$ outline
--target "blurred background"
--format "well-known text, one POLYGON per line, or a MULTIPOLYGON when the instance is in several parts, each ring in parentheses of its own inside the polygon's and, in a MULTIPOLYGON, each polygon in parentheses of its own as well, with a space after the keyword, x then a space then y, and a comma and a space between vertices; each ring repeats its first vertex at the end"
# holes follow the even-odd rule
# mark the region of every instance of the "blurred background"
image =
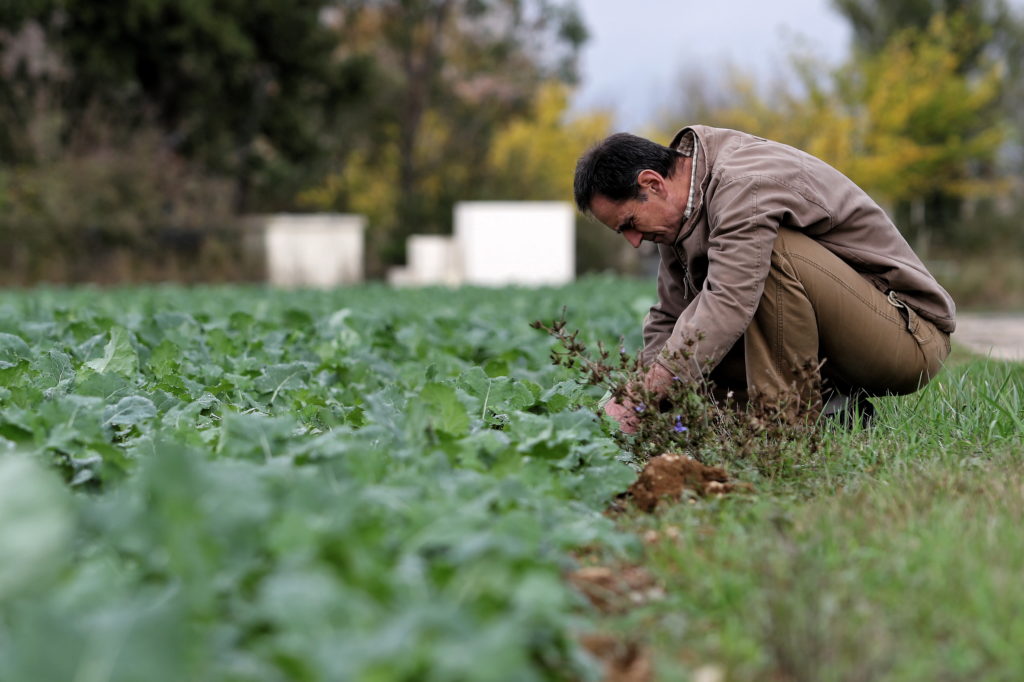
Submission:
MULTIPOLYGON (((615 130, 629 130, 664 142, 689 122, 732 127, 798 146, 838 167, 878 199, 962 305, 985 308, 1024 307, 1024 0, 797 0, 775 3, 735 0, 711 3, 585 0, 0 0, 0 284, 256 281, 264 276, 259 249, 244 249, 248 217, 276 213, 353 213, 367 216, 365 274, 376 278, 403 261, 410 234, 450 234, 454 203, 467 200, 571 200, 571 178, 576 159, 588 145, 615 130)), ((577 227, 576 271, 643 272, 645 259, 608 231, 584 221, 577 227)))

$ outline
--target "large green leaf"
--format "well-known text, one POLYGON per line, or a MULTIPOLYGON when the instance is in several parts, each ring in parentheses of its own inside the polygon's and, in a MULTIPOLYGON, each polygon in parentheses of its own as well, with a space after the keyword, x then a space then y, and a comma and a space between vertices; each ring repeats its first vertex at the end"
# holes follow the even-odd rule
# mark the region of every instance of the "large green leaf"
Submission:
POLYGON ((7 333, 0 333, 0 369, 5 369, 16 365, 22 361, 29 360, 32 356, 31 351, 28 345, 21 337, 7 333))
POLYGON ((110 329, 109 340, 105 347, 103 357, 86 362, 85 366, 101 374, 113 373, 128 378, 132 378, 137 374, 139 366, 139 357, 132 343, 132 334, 125 328, 117 326, 110 329))
POLYGON ((463 435, 469 430, 470 421, 466 409, 460 401, 453 387, 438 383, 428 383, 421 391, 419 397, 430 423, 436 428, 455 436, 463 435))
POLYGON ((116 405, 108 406, 103 412, 103 425, 117 427, 136 426, 157 416, 157 409, 151 400, 141 396, 129 396, 118 401, 116 405))

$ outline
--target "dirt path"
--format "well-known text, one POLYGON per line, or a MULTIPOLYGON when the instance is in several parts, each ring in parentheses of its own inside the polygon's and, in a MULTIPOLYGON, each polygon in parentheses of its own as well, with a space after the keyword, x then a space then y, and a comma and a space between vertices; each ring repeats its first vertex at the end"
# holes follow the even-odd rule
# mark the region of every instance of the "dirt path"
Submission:
POLYGON ((952 338, 954 342, 965 346, 974 352, 1000 359, 1009 360, 1024 361, 1024 314, 968 314, 957 315, 957 329, 952 338))

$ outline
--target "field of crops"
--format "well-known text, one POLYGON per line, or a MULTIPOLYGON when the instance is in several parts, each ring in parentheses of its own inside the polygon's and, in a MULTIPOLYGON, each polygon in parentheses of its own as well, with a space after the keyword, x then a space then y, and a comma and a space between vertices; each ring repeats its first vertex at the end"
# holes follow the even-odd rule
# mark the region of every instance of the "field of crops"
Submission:
POLYGON ((753 492, 687 499, 651 514, 604 512, 635 479, 639 462, 612 437, 613 425, 594 416, 601 389, 579 385, 577 372, 550 364, 554 341, 528 324, 565 315, 585 338, 634 351, 654 284, 600 277, 555 290, 394 290, 372 286, 329 292, 278 292, 255 288, 0 291, 0 680, 138 681, 223 680, 459 680, 692 679, 1021 679, 1019 644, 1024 638, 1024 486, 1020 479, 1024 373, 1018 366, 963 359, 919 395, 877 401, 880 417, 872 431, 827 432, 815 447, 770 461, 725 453, 718 460, 753 492), (581 566, 610 579, 603 599, 572 578, 581 566), (622 589, 616 576, 642 576, 622 589), (587 651, 618 651, 600 661, 587 651))

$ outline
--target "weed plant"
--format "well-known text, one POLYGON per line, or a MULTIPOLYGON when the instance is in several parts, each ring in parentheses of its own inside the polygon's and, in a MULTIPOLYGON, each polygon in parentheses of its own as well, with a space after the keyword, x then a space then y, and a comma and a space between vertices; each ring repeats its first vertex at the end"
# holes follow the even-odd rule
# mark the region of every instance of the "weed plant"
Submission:
MULTIPOLYGON (((617 442, 641 465, 651 457, 667 453, 683 453, 705 464, 725 464, 745 470, 752 470, 757 476, 775 476, 796 464, 814 457, 818 451, 822 426, 819 422, 821 386, 817 365, 808 364, 797 370, 798 381, 791 392, 771 400, 745 395, 741 399, 704 378, 694 380, 675 377, 664 392, 654 392, 643 385, 642 378, 647 369, 638 354, 627 353, 623 341, 619 341, 617 353, 613 353, 599 340, 593 352, 580 339, 580 330, 569 332, 564 314, 549 324, 539 320, 530 324, 533 328, 545 331, 558 342, 550 356, 553 364, 577 372, 581 383, 605 390, 605 399, 631 403, 635 412, 634 429, 630 434, 613 428, 617 442), (800 396, 816 396, 807 402, 800 396)), ((692 365, 694 339, 685 341, 683 349, 667 358, 669 366, 692 365)), ((603 411, 603 400, 598 406, 599 416, 603 411)))

